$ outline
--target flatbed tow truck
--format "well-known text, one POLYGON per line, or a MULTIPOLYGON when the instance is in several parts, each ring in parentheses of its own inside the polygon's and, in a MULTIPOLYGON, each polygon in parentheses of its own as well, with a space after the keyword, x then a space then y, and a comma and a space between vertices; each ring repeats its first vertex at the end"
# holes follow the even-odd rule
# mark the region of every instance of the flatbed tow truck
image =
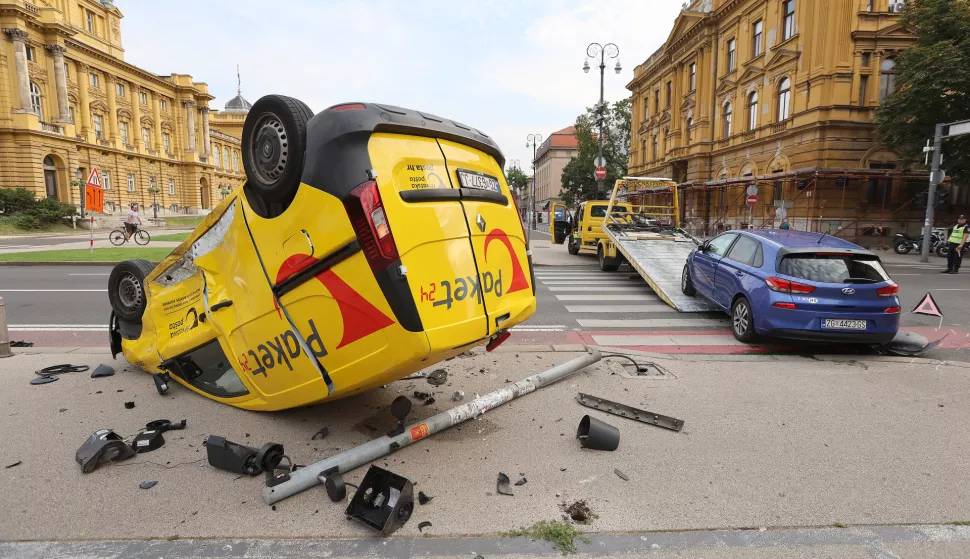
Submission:
POLYGON ((679 312, 706 312, 716 310, 701 297, 691 297, 684 294, 680 285, 683 268, 691 251, 701 242, 680 227, 680 211, 676 182, 666 178, 625 177, 616 181, 602 225, 606 237, 600 240, 597 253, 601 270, 614 273, 623 262, 627 262, 648 284, 664 302, 679 312))

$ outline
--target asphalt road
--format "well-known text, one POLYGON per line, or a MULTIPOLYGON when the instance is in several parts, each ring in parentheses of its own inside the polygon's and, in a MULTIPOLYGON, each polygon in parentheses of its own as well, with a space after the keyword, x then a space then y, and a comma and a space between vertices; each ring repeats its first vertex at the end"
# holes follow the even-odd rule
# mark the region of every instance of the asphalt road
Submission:
MULTIPOLYGON (((88 239, 90 235, 81 233, 72 235, 43 237, 0 238, 0 250, 18 248, 47 246, 51 246, 82 241, 88 239)), ((95 230, 95 238, 106 238, 110 230, 95 230)))

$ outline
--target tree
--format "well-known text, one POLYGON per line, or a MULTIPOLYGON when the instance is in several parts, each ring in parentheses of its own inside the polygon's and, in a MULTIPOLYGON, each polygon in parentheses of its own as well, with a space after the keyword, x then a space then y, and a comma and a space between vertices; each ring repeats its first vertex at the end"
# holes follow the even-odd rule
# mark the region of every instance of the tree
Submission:
MULTIPOLYGON (((916 33, 917 42, 895 58, 896 91, 885 98, 876 113, 879 140, 887 147, 900 153, 902 163, 907 166, 924 166, 922 149, 926 141, 934 136, 936 124, 970 119, 970 0, 910 0, 903 12, 900 24, 916 33)), ((957 180, 970 178, 970 137, 948 139, 944 144, 945 164, 948 175, 957 180)))
POLYGON ((578 152, 566 165, 562 174, 562 182, 561 197, 568 206, 573 207, 580 202, 597 198, 608 194, 614 181, 627 175, 632 115, 632 100, 627 98, 604 108, 604 156, 606 160, 607 178, 603 181, 606 192, 597 192, 598 184, 593 174, 595 160, 598 155, 598 135, 599 131, 596 108, 588 108, 585 113, 578 117, 575 124, 578 143, 578 152))
POLYGON ((528 187, 528 177, 518 166, 513 166, 508 168, 506 175, 507 182, 510 188, 514 193, 519 194, 528 187))

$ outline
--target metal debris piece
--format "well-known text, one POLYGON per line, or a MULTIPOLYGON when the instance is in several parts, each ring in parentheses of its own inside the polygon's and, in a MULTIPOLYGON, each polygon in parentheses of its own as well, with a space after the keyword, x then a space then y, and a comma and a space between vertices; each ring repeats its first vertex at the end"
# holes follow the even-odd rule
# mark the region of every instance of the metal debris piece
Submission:
POLYGON ((100 364, 91 374, 91 378, 96 378, 112 376, 115 374, 115 369, 108 365, 100 364))
POLYGON ((418 524, 418 526, 419 532, 423 532, 423 529, 432 527, 432 523, 428 521, 424 521, 418 524))
POLYGON ((34 343, 21 340, 19 341, 11 341, 10 343, 10 347, 33 347, 34 343))
POLYGON ((615 469, 614 472, 616 475, 625 481, 629 481, 629 477, 624 473, 618 469, 615 469))
POLYGON ((18 461, 11 464, 5 466, 5 469, 9 469, 20 465, 22 464, 22 461, 19 461, 18 459, 18 461))
POLYGON ((427 406, 435 403, 435 401, 436 401, 434 397, 430 397, 424 401, 423 404, 423 405, 427 406))
POLYGON ((460 401, 464 399, 464 392, 462 391, 455 391, 452 397, 453 402, 454 401, 460 401))
POLYGON ((521 486, 526 484, 527 482, 527 480, 524 476, 514 483, 515 486, 521 486))
POLYGON ((404 377, 398 380, 411 380, 420 378, 424 378, 428 375, 424 371, 420 371, 404 377))
POLYGON ((129 459, 136 454, 130 446, 124 442, 123 438, 109 429, 103 429, 94 432, 76 452, 75 459, 82 468, 82 473, 90 473, 103 464, 129 459))
POLYGON ((622 404, 582 393, 578 393, 577 401, 584 406, 629 419, 679 432, 684 425, 684 421, 674 418, 635 408, 622 404))
POLYGON ((387 536, 405 524, 411 517, 413 510, 413 483, 404 477, 371 464, 345 512, 348 517, 365 525, 387 536))
POLYGON ((620 441, 620 434, 619 429, 612 425, 586 414, 582 419, 577 431, 576 438, 579 439, 583 448, 594 450, 613 451, 617 449, 620 441))
POLYGON ((316 440, 324 438, 329 435, 329 427, 325 427, 322 428, 311 437, 311 440, 316 440))
POLYGON ((158 482, 156 481, 144 481, 140 483, 139 487, 142 489, 149 489, 155 486, 158 482))
POLYGON ((944 335, 942 338, 933 342, 929 342, 927 338, 914 332, 907 332, 901 331, 891 341, 884 344, 873 347, 876 351, 885 355, 898 356, 918 356, 937 347, 949 334, 944 335))
POLYGON ((282 445, 272 443, 268 443, 257 449, 229 441, 222 437, 210 435, 205 440, 208 462, 211 466, 234 473, 255 476, 263 472, 274 472, 284 457, 284 449, 282 445))
POLYGON ((414 391, 414 394, 413 392, 415 398, 421 400, 425 400, 433 396, 433 393, 429 392, 418 391, 414 391))
POLYGON ((134 409, 135 405, 134 401, 128 401, 124 403, 124 407, 127 409, 134 409))
POLYGON ((497 480, 497 493, 505 495, 514 496, 510 484, 510 479, 505 473, 499 472, 497 480))
POLYGON ((434 371, 427 376, 427 382, 434 386, 440 386, 446 383, 448 378, 448 374, 446 370, 442 369, 439 369, 434 371))
POLYGON ((431 501, 431 500, 435 497, 426 495, 423 491, 419 491, 418 496, 418 501, 420 505, 424 505, 431 501))
POLYGON ((33 378, 30 382, 31 385, 36 385, 45 384, 59 380, 59 376, 38 376, 40 377, 33 378))

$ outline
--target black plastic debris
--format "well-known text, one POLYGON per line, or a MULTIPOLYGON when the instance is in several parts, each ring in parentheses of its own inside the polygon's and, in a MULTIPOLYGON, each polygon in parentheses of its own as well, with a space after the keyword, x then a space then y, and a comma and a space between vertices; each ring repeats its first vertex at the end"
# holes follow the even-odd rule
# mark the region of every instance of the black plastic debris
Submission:
POLYGON ((442 369, 439 369, 434 371, 427 376, 427 382, 434 386, 439 386, 443 385, 447 382, 448 378, 448 374, 446 370, 442 369))
POLYGON ((324 483, 328 496, 333 502, 339 502, 345 500, 347 493, 346 484, 342 476, 338 473, 334 472, 329 474, 321 474, 319 477, 324 483))
POLYGON ((436 401, 434 397, 431 397, 427 399, 423 402, 424 407, 435 403, 435 401, 436 401))
POLYGON ((158 482, 156 481, 144 481, 139 484, 140 489, 149 489, 155 486, 158 482))
POLYGON ((10 347, 14 348, 15 347, 33 347, 34 343, 32 342, 25 341, 21 340, 17 341, 11 341, 10 343, 10 347))
POLYGON ((81 447, 77 450, 75 458, 82 468, 82 473, 90 473, 103 464, 125 460, 135 455, 134 450, 124 442, 123 438, 110 429, 103 429, 94 432, 81 447))
POLYGON ((133 409, 135 408, 135 404, 134 401, 128 401, 124 403, 124 407, 127 409, 133 409))
POLYGON ((329 427, 323 427, 311 437, 311 440, 317 440, 322 439, 329 435, 330 432, 329 427))
POLYGON ((90 369, 90 366, 84 365, 61 364, 43 368, 34 372, 41 377, 48 376, 79 372, 84 372, 90 369))
POLYGON ((115 375, 115 371, 113 367, 109 366, 110 365, 100 364, 91 374, 91 378, 95 378, 106 377, 115 375))
POLYGON ((418 496, 418 501, 420 505, 424 505, 431 501, 431 500, 435 497, 426 495, 423 491, 419 491, 418 496))
POLYGON ((629 481, 629 477, 624 473, 618 469, 615 469, 614 472, 618 477, 625 481, 629 481))
POLYGON ((414 391, 414 396, 416 399, 423 400, 433 397, 433 393, 429 392, 418 391, 414 391))
POLYGON ((402 476, 376 466, 371 465, 345 512, 348 517, 369 527, 385 536, 389 535, 405 524, 411 517, 413 510, 413 483, 402 476))
POLYGON ((22 461, 19 461, 18 459, 18 461, 11 464, 5 466, 5 469, 9 469, 20 465, 22 464, 22 461))
POLYGON ((898 356, 917 356, 922 354, 935 348, 946 338, 948 334, 933 342, 929 342, 927 338, 914 332, 899 331, 892 341, 873 347, 876 351, 885 355, 898 356))
POLYGON ((50 383, 59 380, 59 377, 55 376, 40 376, 31 380, 30 383, 32 385, 38 385, 50 383))
POLYGON ((497 493, 510 496, 515 496, 511 489, 510 483, 510 479, 507 474, 500 472, 497 478, 497 493))
POLYGON ((521 478, 513 484, 516 486, 521 486, 526 484, 527 483, 527 479, 525 477, 521 477, 521 478))
MULTIPOLYGON (((407 417, 412 409, 413 405, 409 398, 405 396, 399 396, 392 401, 391 408, 392 415, 397 421, 397 426, 386 436, 393 437, 399 435, 405 431, 405 421, 407 417)), ((373 431, 378 430, 368 425, 366 427, 373 431)))
POLYGON ((168 373, 160 373, 152 375, 158 394, 162 395, 166 393, 169 387, 170 377, 168 373))
POLYGON ((464 398, 464 392, 462 391, 455 391, 452 397, 452 400, 457 402, 458 401, 462 401, 464 398))
POLYGON ((264 445, 259 450, 229 441, 222 437, 211 435, 205 441, 208 462, 211 466, 234 473, 255 476, 265 471, 273 472, 282 460, 284 455, 284 449, 282 445, 274 443, 268 443, 264 445))
POLYGON ((155 420, 147 423, 145 429, 136 435, 131 444, 136 453, 143 453, 150 452, 159 448, 166 443, 162 434, 170 430, 179 430, 184 429, 186 425, 186 421, 184 419, 177 423, 167 420, 155 420))
POLYGON ((586 414, 582 419, 577 431, 576 437, 580 440, 582 447, 587 449, 598 450, 613 451, 618 448, 620 437, 619 429, 614 426, 590 416, 586 414))
POLYGON ((423 532, 424 528, 428 528, 432 527, 432 523, 428 521, 424 521, 418 524, 418 526, 419 532, 423 532))

